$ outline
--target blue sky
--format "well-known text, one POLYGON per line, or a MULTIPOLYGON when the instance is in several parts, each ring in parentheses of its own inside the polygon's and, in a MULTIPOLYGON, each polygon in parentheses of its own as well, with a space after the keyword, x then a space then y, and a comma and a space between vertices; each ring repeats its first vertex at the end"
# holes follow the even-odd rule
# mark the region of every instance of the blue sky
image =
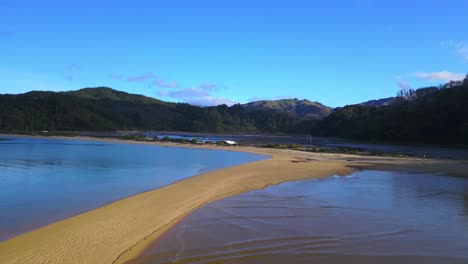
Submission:
POLYGON ((232 1, 182 0, 152 1, 47 1, 0 0, 0 93, 20 93, 32 90, 64 91, 88 87, 107 86, 123 91, 142 94, 168 101, 180 101, 203 105, 238 102, 243 103, 257 99, 304 98, 335 107, 395 95, 401 87, 418 87, 440 84, 452 79, 461 79, 468 71, 468 0, 424 1, 381 1, 373 0, 287 1, 243 0, 232 1))

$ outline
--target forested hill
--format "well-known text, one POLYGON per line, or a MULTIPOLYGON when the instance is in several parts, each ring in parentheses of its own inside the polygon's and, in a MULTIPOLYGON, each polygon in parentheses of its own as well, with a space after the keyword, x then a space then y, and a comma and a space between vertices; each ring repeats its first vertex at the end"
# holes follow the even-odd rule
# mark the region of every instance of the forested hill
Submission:
POLYGON ((370 106, 376 106, 374 107, 390 105, 396 102, 397 101, 397 97, 389 97, 387 98, 380 99, 374 100, 372 100, 361 103, 361 105, 370 106))
POLYGON ((199 107, 181 103, 171 103, 140 95, 130 94, 104 87, 83 89, 69 92, 41 92, 35 91, 17 95, 0 95, 0 132, 10 132, 27 133, 44 130, 55 131, 85 131, 154 130, 198 132, 261 133, 311 133, 316 136, 336 136, 364 140, 443 144, 468 145, 468 78, 463 81, 451 82, 440 87, 430 87, 402 92, 397 97, 373 101, 363 104, 351 105, 336 109, 323 120, 297 117, 301 114, 291 106, 299 103, 283 102, 292 107, 280 108, 284 111, 265 109, 264 103, 257 103, 258 108, 238 104, 230 107, 223 105, 212 107, 199 107))
POLYGON ((468 145, 468 77, 464 81, 452 82, 440 87, 429 87, 416 90, 402 91, 392 104, 377 107, 362 105, 352 105, 337 109, 326 118, 319 122, 312 129, 312 135, 335 136, 365 140, 395 141, 419 143, 442 144, 468 145))
POLYGON ((206 132, 248 132, 271 133, 279 132, 290 133, 305 133, 310 131, 311 121, 290 116, 284 113, 261 111, 248 111, 240 105, 236 105, 229 107, 222 105, 214 107, 200 107, 179 103, 170 103, 139 95, 130 94, 103 87, 97 88, 87 88, 70 92, 43 92, 35 91, 17 95, 0 95, 0 131, 26 133, 45 130, 54 131, 104 131, 127 130, 156 130, 206 132))
POLYGON ((333 109, 329 107, 317 102, 313 102, 308 100, 288 99, 283 99, 281 100, 263 100, 251 102, 243 105, 247 110, 252 111, 263 110, 275 112, 286 113, 291 116, 303 118, 314 119, 318 120, 328 116, 333 109))

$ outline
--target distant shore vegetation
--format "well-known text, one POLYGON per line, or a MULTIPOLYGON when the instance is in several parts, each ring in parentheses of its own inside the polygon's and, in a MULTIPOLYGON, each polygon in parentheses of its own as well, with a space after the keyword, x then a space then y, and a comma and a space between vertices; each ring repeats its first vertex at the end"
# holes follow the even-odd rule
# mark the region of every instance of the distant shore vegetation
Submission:
POLYGON ((129 94, 104 87, 96 88, 87 88, 70 92, 43 92, 35 91, 17 95, 0 95, 0 133, 64 135, 79 131, 101 132, 106 131, 139 131, 143 130, 209 133, 268 134, 296 134, 339 137, 374 142, 389 142, 462 146, 468 146, 468 83, 468 77, 460 81, 453 81, 441 86, 402 90, 394 97, 331 109, 321 104, 304 100, 280 100, 276 103, 263 101, 244 105, 200 107, 182 103, 171 103, 140 95, 129 94), (314 119, 306 118, 305 109, 321 114, 313 114, 314 119), (295 107, 293 112, 290 107, 295 107))
POLYGON ((375 107, 371 107, 363 105, 351 105, 336 109, 327 117, 311 127, 311 134, 318 136, 331 136, 370 141, 401 142, 448 145, 468 146, 468 76, 462 81, 453 81, 437 87, 427 87, 415 90, 411 89, 401 90, 392 104, 375 107))

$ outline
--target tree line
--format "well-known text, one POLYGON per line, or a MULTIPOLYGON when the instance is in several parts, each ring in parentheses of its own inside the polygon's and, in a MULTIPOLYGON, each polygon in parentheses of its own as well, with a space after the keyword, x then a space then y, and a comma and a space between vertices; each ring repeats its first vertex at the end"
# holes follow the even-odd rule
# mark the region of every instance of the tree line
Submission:
POLYGON ((392 105, 374 107, 359 105, 351 105, 335 110, 326 118, 320 121, 311 128, 312 135, 327 136, 334 136, 372 141, 385 141, 439 144, 468 145, 468 75, 463 81, 453 81, 437 87, 427 87, 415 90, 409 89, 399 91, 397 99, 392 105))
POLYGON ((196 132, 231 133, 308 133, 313 121, 298 118, 282 113, 267 111, 248 111, 242 106, 238 104, 230 107, 223 105, 212 107, 199 107, 183 103, 170 103, 139 95, 134 95, 104 87, 98 88, 88 88, 71 92, 43 92, 35 91, 18 95, 0 95, 0 131, 9 132, 28 133, 45 130, 52 131, 101 131, 134 130, 178 131, 196 132))

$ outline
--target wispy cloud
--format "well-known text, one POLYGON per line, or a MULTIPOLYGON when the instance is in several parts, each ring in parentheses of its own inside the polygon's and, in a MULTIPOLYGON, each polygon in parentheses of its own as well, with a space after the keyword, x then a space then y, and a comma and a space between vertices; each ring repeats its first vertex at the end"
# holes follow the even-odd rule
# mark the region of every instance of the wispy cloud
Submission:
POLYGON ((255 96, 250 98, 249 97, 248 102, 251 102, 263 100, 267 100, 267 98, 259 96, 255 96))
MULTIPOLYGON (((149 73, 138 75, 129 75, 128 74, 126 78, 123 74, 111 74, 109 77, 116 80, 120 80, 125 78, 128 82, 149 82, 149 86, 155 86, 161 88, 179 88, 179 83, 173 80, 169 81, 163 79, 152 72, 147 72, 149 73)), ((221 88, 218 85, 208 82, 202 84, 196 88, 188 88, 183 90, 197 90, 211 92, 217 91, 221 88)), ((74 68, 80 65, 71 65, 67 67, 74 68)), ((167 91, 162 91, 163 93, 167 91)))
POLYGON ((203 83, 198 86, 194 86, 182 89, 175 89, 179 87, 179 83, 175 81, 167 81, 157 76, 151 72, 145 74, 132 76, 125 76, 121 74, 111 74, 110 78, 117 80, 124 79, 129 82, 147 82, 150 87, 155 87, 164 88, 164 90, 157 91, 157 95, 161 97, 165 97, 177 100, 178 101, 201 106, 211 106, 223 104, 230 105, 237 103, 237 102, 226 98, 213 95, 214 92, 218 91, 223 87, 210 82, 203 83))
POLYGON ((404 81, 400 81, 396 84, 403 90, 409 90, 413 88, 406 82, 404 81))
POLYGON ((156 78, 156 77, 152 72, 144 74, 135 76, 129 76, 127 79, 127 81, 132 82, 142 82, 150 80, 156 78))
POLYGON ((212 83, 204 83, 200 85, 199 88, 203 90, 210 91, 214 91, 219 90, 219 87, 216 85, 212 83))
POLYGON ((249 97, 248 102, 251 102, 265 100, 274 100, 291 99, 299 99, 298 97, 292 96, 275 96, 271 97, 261 96, 255 96, 250 98, 249 97))
POLYGON ((458 45, 456 47, 456 53, 464 60, 468 62, 468 43, 464 43, 464 42, 462 43, 458 43, 458 45))
POLYGON ((120 80, 124 78, 124 75, 120 74, 110 74, 110 75, 109 77, 116 80, 120 80))
POLYGON ((175 91, 162 91, 158 92, 158 95, 163 96, 170 97, 176 99, 181 99, 185 101, 195 97, 199 97, 210 96, 209 92, 206 91, 201 89, 195 88, 188 88, 184 89, 175 91))
POLYGON ((158 92, 159 96, 167 97, 185 102, 190 104, 202 106, 211 106, 223 104, 230 105, 228 106, 235 104, 236 102, 232 100, 223 97, 219 97, 213 96, 207 87, 202 88, 201 86, 197 88, 188 88, 174 91, 168 90, 158 92))
POLYGON ((453 52, 459 57, 466 62, 468 62, 468 43, 465 41, 458 41, 452 40, 448 40, 446 41, 442 41, 441 44, 443 48, 449 49, 453 52))
POLYGON ((238 102, 222 97, 205 96, 205 97, 194 98, 191 100, 187 102, 194 105, 203 106, 213 106, 220 105, 224 104, 228 106, 231 106, 237 103, 239 103, 238 102))
POLYGON ((177 82, 173 81, 165 81, 161 79, 158 78, 152 82, 156 86, 163 88, 177 88, 178 86, 177 82))
POLYGON ((420 72, 415 74, 416 77, 420 79, 432 81, 446 81, 444 82, 453 81, 457 81, 462 80, 465 78, 465 74, 461 73, 454 73, 449 71, 443 70, 445 71, 435 72, 420 72))

